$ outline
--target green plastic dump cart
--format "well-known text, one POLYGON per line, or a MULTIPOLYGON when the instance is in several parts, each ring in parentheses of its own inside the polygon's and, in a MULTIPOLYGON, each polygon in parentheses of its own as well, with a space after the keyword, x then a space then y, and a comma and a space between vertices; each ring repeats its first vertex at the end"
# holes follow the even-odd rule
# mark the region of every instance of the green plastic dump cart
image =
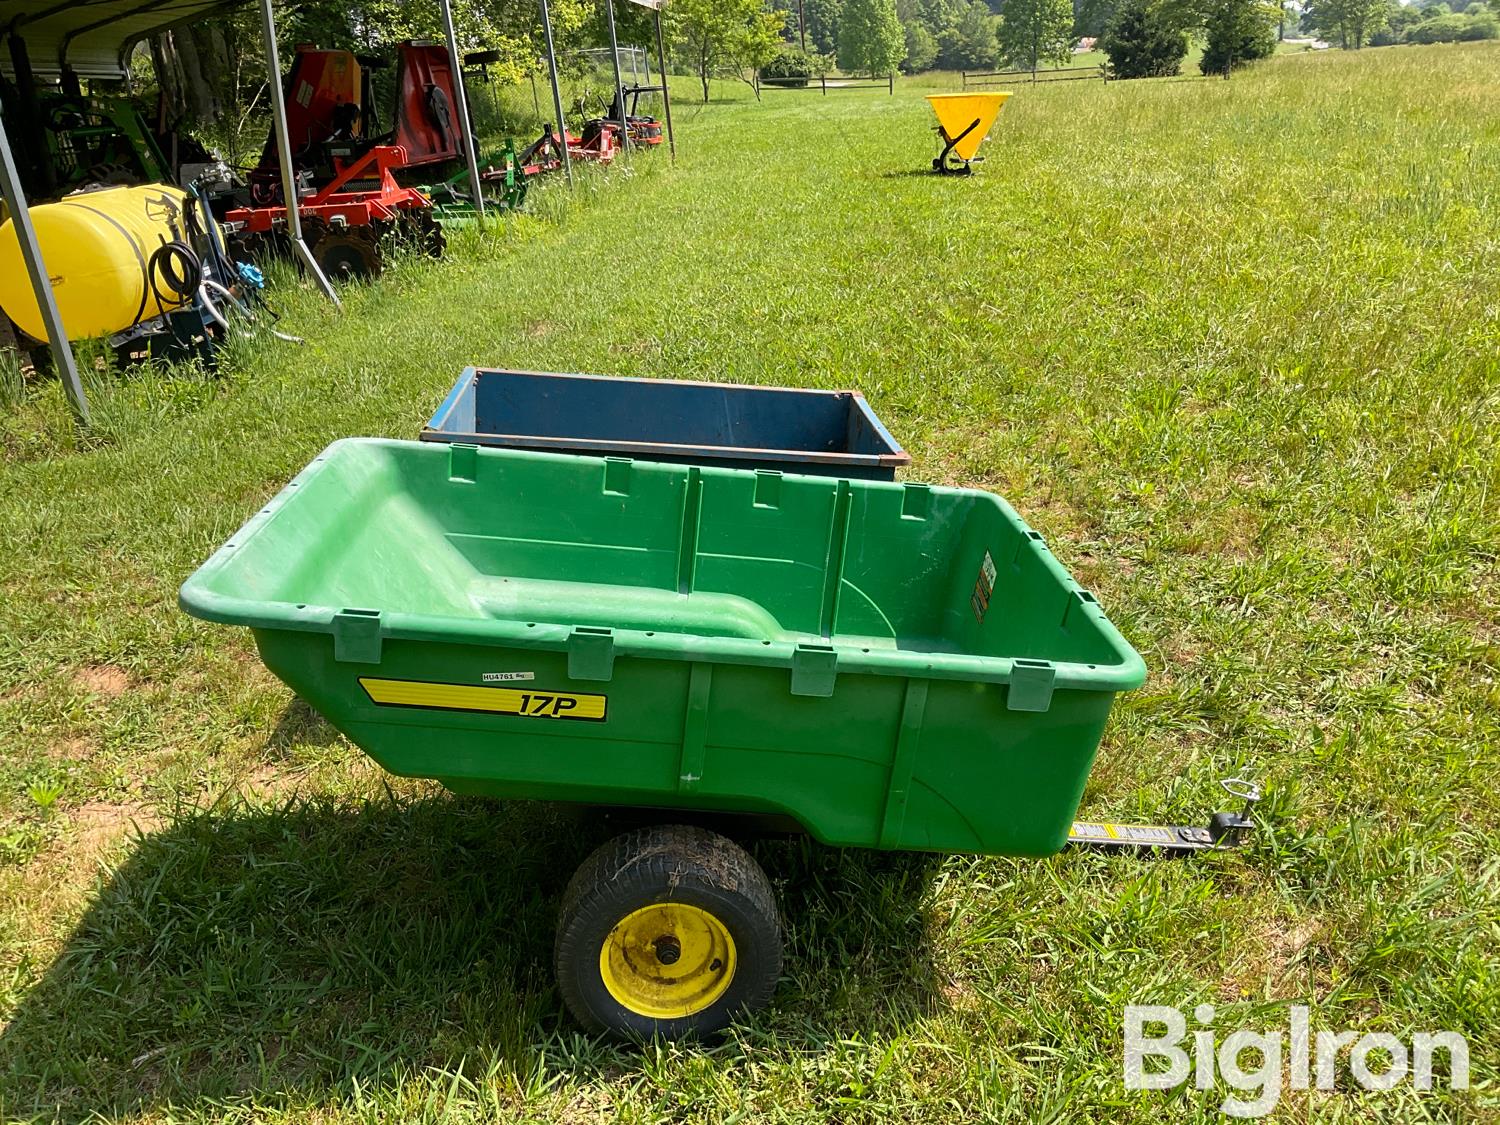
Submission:
POLYGON ((657 809, 661 825, 611 840, 582 866, 564 896, 556 950, 560 988, 571 1010, 591 1028, 668 1036, 714 1030, 769 998, 782 964, 779 922, 767 879, 745 852, 722 836, 675 822, 698 813, 774 815, 829 845, 1044 856, 1064 846, 1115 694, 1141 684, 1145 665, 1096 604, 1003 499, 974 490, 383 440, 351 439, 332 444, 185 582, 181 606, 204 619, 250 627, 266 666, 389 771, 437 780, 455 792, 657 809))

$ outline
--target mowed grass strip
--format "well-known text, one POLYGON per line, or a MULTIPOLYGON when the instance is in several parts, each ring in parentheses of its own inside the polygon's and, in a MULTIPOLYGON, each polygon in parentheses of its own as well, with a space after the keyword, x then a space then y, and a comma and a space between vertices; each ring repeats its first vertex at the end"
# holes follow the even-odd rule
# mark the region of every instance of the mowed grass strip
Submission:
POLYGON ((922 175, 933 151, 924 90, 750 95, 740 86, 706 109, 680 100, 681 160, 651 153, 566 193, 553 184, 497 236, 455 235, 448 262, 400 261, 377 286, 350 288, 342 316, 285 276, 271 298, 307 346, 236 346, 217 380, 178 370, 93 376, 97 428, 75 437, 56 387, 4 387, 0 506, 0 1118, 176 1120, 863 1120, 1215 1119, 1223 1093, 1126 1094, 1121 1083, 1120 1012, 1125 1003, 1216 1004, 1218 1028, 1285 1028, 1288 1003, 1310 1003, 1316 1028, 1467 1034, 1475 1087, 1467 1093, 1287 1094, 1279 1111, 1290 1119, 1468 1119, 1494 1109, 1500 1004, 1497 964, 1497 429, 1500 401, 1500 49, 1481 44, 1277 58, 1233 80, 1018 87, 969 181, 922 175), (1219 800, 1215 779, 1248 770, 1267 785, 1262 832, 1249 852, 1170 864, 1072 854, 1042 862, 833 852, 805 843, 765 842, 757 852, 780 889, 791 948, 777 1003, 718 1046, 627 1050, 579 1036, 550 984, 551 923, 562 884, 605 826, 558 809, 486 805, 383 776, 261 668, 246 634, 189 620, 174 607, 178 583, 328 441, 353 433, 412 437, 465 363, 861 389, 915 457, 908 478, 990 487, 1013 502, 1147 657, 1152 679, 1117 708, 1083 807, 1094 818, 1194 821, 1219 800))

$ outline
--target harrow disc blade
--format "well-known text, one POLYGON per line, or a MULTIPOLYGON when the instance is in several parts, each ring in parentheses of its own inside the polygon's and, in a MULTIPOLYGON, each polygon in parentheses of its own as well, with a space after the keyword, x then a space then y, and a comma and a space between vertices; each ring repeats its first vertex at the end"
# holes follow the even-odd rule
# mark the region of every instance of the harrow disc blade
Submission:
POLYGON ((378 226, 350 227, 341 230, 320 225, 315 234, 311 229, 307 231, 312 255, 326 276, 331 280, 369 279, 380 275, 384 267, 381 242, 384 232, 378 226))

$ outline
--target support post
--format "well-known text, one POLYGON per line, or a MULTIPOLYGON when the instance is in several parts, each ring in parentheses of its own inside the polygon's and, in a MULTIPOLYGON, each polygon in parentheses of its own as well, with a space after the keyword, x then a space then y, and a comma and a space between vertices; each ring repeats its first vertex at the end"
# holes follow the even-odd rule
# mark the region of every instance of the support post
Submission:
POLYGON ((466 91, 452 13, 451 0, 439 0, 439 4, 446 38, 462 137, 462 150, 468 167, 473 203, 478 221, 482 224, 484 216, 484 203, 466 91))
MULTIPOLYGON (((45 128, 38 115, 28 114, 13 123, 18 127, 18 142, 23 158, 29 162, 34 175, 33 188, 45 198, 51 198, 57 186, 52 161, 46 157, 47 149, 45 128)), ((38 93, 26 43, 18 32, 19 19, 10 24, 9 48, 12 64, 12 71, 21 106, 36 106, 38 93)))
POLYGON ((627 111, 624 99, 623 84, 619 58, 619 50, 616 33, 614 13, 614 0, 604 0, 612 58, 619 126, 621 131, 621 143, 626 154, 630 152, 630 140, 628 130, 627 111))
POLYGON ((539 0, 544 32, 546 49, 559 137, 562 163, 569 186, 573 185, 573 174, 567 141, 567 131, 560 87, 560 81, 555 51, 553 32, 549 9, 548 0, 539 0))
POLYGON ((272 112, 287 220, 288 233, 294 251, 309 271, 317 285, 336 307, 342 308, 340 300, 304 241, 297 195, 295 170, 293 165, 273 10, 271 0, 260 0, 267 61, 269 98, 272 112))
POLYGON ((662 88, 663 109, 671 159, 675 163, 675 139, 671 114, 668 76, 667 71, 661 8, 657 7, 654 12, 659 66, 659 78, 662 88))
POLYGON ((46 329, 54 363, 63 381, 76 417, 84 426, 90 423, 89 409, 76 364, 58 309, 14 160, 3 120, 0 116, 0 193, 8 205, 22 254, 46 329))

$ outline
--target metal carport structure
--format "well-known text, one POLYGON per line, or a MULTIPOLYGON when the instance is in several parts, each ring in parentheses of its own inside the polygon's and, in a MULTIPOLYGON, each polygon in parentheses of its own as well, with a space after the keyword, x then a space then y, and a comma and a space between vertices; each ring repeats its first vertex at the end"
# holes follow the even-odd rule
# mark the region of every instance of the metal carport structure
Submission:
MULTIPOLYGON (((62 79, 124 79, 130 52, 145 37, 235 7, 244 0, 0 0, 0 36, 6 40, 6 50, 0 53, 0 73, 13 83, 24 100, 33 100, 38 76, 62 79)), ((4 116, 0 112, 0 189, 11 213, 56 364, 80 421, 88 422, 88 407, 74 359, 54 298, 21 185, 4 116)), ((29 131, 41 128, 37 122, 22 121, 20 127, 29 131)))
MULTIPOLYGON (((15 84, 23 100, 33 100, 39 75, 66 83, 83 79, 127 79, 128 59, 135 46, 149 36, 241 6, 252 0, 0 0, 0 34, 8 48, 0 54, 0 74, 15 84)), ((15 164, 4 114, 0 111, 0 191, 10 210, 55 361, 79 420, 88 423, 88 405, 59 312, 15 164)), ((321 289, 338 306, 340 301, 303 241, 291 154, 272 0, 256 0, 261 11, 267 58, 268 90, 277 142, 289 236, 295 251, 321 289)), ((438 0, 455 82, 463 150, 478 213, 484 214, 477 161, 450 0, 438 0)), ((561 115, 561 98, 550 17, 545 0, 540 3, 555 104, 561 115)), ((22 128, 34 128, 34 122, 21 122, 22 128)))

